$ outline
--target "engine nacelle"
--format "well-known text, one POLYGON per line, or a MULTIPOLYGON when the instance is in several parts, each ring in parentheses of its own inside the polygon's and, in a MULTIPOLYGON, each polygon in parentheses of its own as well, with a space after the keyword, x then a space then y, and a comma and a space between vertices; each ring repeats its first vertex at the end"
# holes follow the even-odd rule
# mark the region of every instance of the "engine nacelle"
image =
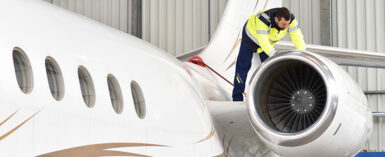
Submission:
POLYGON ((287 157, 297 157, 301 156, 308 157, 335 157, 352 156, 360 151, 364 146, 371 134, 373 124, 372 119, 372 114, 370 110, 365 96, 360 88, 343 69, 333 62, 322 56, 309 52, 300 52, 295 51, 281 53, 271 58, 262 64, 253 75, 250 82, 247 98, 250 119, 253 126, 261 140, 278 154, 287 157))

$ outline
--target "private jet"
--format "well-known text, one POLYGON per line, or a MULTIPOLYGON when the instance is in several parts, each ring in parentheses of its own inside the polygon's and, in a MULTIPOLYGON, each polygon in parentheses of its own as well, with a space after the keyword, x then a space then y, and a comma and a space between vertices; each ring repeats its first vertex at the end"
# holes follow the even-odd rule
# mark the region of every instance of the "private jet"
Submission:
POLYGON ((66 10, 40 0, 2 0, 0 7, 0 18, 3 22, 0 26, 0 73, 5 74, 0 79, 0 156, 39 156, 44 157, 95 156, 238 156, 288 157, 309 156, 317 157, 334 156, 353 156, 363 148, 371 133, 372 127, 372 115, 362 90, 338 64, 378 67, 385 67, 383 63, 385 56, 374 53, 364 52, 311 45, 307 45, 307 51, 290 50, 293 46, 283 42, 276 46, 289 51, 279 53, 262 64, 258 63, 258 55, 254 56, 245 93, 246 102, 232 102, 231 97, 232 86, 216 74, 211 68, 228 80, 232 80, 234 73, 234 64, 239 47, 241 30, 244 23, 250 15, 264 9, 282 6, 280 0, 229 0, 223 17, 210 43, 206 46, 177 57, 169 55, 164 51, 142 40, 66 10), (200 56, 207 67, 187 61, 193 56, 200 56))

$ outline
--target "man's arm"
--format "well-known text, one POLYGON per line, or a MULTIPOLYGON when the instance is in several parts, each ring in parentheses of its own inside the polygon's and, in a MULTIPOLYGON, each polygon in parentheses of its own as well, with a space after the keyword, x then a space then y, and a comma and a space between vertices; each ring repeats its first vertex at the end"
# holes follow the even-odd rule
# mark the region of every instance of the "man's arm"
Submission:
POLYGON ((303 35, 298 26, 298 23, 296 19, 294 19, 289 25, 288 31, 292 42, 295 46, 297 50, 304 50, 306 49, 305 42, 304 43, 303 35))
MULTIPOLYGON (((274 55, 276 52, 274 48, 270 43, 269 38, 269 26, 264 23, 260 18, 265 18, 263 17, 256 17, 255 20, 251 21, 250 25, 247 26, 247 28, 250 34, 257 40, 258 44, 264 52, 270 56, 274 55)), ((266 22, 271 19, 262 19, 266 22)))

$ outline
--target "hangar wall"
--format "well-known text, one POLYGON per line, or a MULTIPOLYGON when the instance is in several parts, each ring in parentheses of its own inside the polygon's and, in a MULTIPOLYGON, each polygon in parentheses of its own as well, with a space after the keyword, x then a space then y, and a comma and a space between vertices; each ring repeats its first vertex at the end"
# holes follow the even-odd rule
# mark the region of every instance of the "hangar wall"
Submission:
POLYGON ((184 54, 183 53, 203 46, 207 44, 218 23, 227 3, 227 0, 143 0, 143 39, 165 50, 174 55, 184 54))
POLYGON ((43 0, 48 2, 61 7, 86 16, 107 25, 138 37, 141 37, 141 4, 142 6, 141 0, 43 0))

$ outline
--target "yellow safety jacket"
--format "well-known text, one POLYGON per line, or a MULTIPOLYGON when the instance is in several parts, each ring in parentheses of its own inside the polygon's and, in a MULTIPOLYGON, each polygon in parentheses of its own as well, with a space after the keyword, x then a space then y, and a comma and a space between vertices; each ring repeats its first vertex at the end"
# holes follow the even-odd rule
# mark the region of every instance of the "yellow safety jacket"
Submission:
POLYGON ((303 35, 298 27, 298 23, 293 14, 291 14, 291 20, 288 28, 281 30, 275 22, 274 20, 275 14, 277 8, 267 10, 263 10, 257 14, 252 15, 248 20, 246 25, 246 29, 245 31, 248 37, 256 43, 259 47, 256 51, 260 53, 264 51, 266 54, 271 55, 275 54, 276 52, 274 48, 275 43, 280 40, 289 32, 289 35, 297 50, 305 50, 305 43, 303 39, 303 35))

